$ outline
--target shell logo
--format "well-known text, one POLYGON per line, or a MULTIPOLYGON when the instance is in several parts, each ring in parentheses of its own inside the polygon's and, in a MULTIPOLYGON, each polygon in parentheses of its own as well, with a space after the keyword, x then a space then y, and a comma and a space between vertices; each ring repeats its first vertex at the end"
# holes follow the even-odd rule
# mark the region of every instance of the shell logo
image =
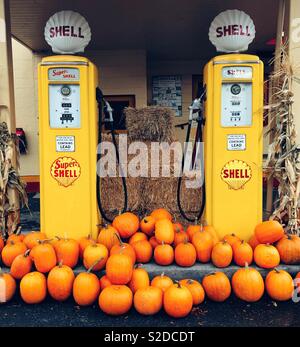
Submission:
POLYGON ((231 189, 237 190, 242 189, 247 182, 251 179, 252 175, 252 171, 250 166, 245 162, 241 160, 232 160, 228 162, 227 162, 222 169, 221 174, 221 179, 229 185, 227 186, 231 189))
POLYGON ((65 187, 67 187, 73 184, 79 177, 81 173, 81 169, 80 165, 77 161, 77 160, 71 157, 65 157, 59 157, 55 160, 51 166, 50 171, 51 176, 61 185, 65 187))

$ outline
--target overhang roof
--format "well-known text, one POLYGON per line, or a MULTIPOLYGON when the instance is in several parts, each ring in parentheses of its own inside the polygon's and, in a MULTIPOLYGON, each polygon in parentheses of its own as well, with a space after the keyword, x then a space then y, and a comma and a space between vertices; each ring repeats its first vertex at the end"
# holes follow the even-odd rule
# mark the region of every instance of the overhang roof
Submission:
POLYGON ((149 56, 158 59, 207 59, 215 54, 215 50, 208 38, 208 30, 211 22, 218 13, 227 9, 239 9, 244 11, 252 17, 256 27, 256 38, 249 48, 252 53, 270 52, 274 51, 274 46, 269 46, 265 43, 276 36, 276 25, 278 0, 253 0, 249 1, 233 0, 111 0, 107 1, 101 0, 10 0, 11 23, 13 36, 35 51, 51 51, 45 40, 43 34, 45 24, 49 17, 57 11, 69 9, 80 12, 87 19, 92 31, 92 39, 87 49, 92 50, 125 49, 146 49, 149 56))

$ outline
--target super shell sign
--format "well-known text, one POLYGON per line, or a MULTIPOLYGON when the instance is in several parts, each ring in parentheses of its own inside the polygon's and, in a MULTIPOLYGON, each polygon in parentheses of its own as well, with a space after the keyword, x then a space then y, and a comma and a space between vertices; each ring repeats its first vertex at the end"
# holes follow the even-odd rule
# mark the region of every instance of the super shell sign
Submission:
POLYGON ((221 179, 227 184, 230 189, 238 190, 243 188, 246 183, 251 179, 252 175, 252 171, 250 166, 245 162, 241 160, 234 160, 227 162, 222 169, 221 174, 221 179))

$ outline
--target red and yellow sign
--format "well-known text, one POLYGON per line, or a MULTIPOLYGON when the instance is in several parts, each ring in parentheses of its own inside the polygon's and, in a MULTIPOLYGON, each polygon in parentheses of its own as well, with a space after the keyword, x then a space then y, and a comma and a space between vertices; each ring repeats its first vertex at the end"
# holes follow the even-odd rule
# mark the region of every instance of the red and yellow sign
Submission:
POLYGON ((236 190, 242 189, 245 184, 251 179, 252 175, 252 171, 249 165, 245 162, 241 160, 233 160, 228 162, 227 162, 222 169, 221 174, 221 176, 222 180, 228 184, 229 188, 236 190))
POLYGON ((60 157, 55 160, 51 166, 50 171, 52 177, 61 185, 65 187, 67 187, 73 184, 79 177, 81 173, 81 168, 79 163, 74 158, 64 156, 66 157, 60 157))

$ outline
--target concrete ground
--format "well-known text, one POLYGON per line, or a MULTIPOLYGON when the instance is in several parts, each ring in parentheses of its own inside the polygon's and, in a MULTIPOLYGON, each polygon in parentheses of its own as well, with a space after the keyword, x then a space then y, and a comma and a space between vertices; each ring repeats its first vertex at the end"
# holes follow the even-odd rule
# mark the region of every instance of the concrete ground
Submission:
MULTIPOLYGON (((292 301, 275 303, 266 294, 259 302, 249 304, 238 300, 233 294, 225 303, 216 303, 206 299, 204 303, 194 309, 190 315, 183 319, 172 319, 162 311, 151 317, 144 317, 140 315, 133 309, 127 314, 119 317, 110 317, 101 312, 97 303, 90 307, 78 307, 72 298, 61 304, 48 297, 43 303, 36 305, 28 305, 22 302, 18 292, 12 301, 0 306, 0 327, 88 327, 207 327, 261 327, 300 326, 299 305, 292 301)), ((176 266, 162 267, 155 264, 146 264, 145 268, 149 271, 151 278, 163 271, 174 279, 189 278, 201 279, 204 274, 217 270, 212 265, 198 264, 191 268, 184 269, 176 266)), ((21 217, 21 221, 24 230, 39 230, 39 195, 31 194, 29 200, 31 213, 24 210, 21 217)), ((294 275, 300 270, 300 266, 280 266, 294 275)), ((238 267, 231 266, 223 270, 230 277, 238 267)), ((259 269, 264 277, 267 272, 266 270, 259 269)), ((80 272, 83 267, 78 267, 75 272, 80 272)))

